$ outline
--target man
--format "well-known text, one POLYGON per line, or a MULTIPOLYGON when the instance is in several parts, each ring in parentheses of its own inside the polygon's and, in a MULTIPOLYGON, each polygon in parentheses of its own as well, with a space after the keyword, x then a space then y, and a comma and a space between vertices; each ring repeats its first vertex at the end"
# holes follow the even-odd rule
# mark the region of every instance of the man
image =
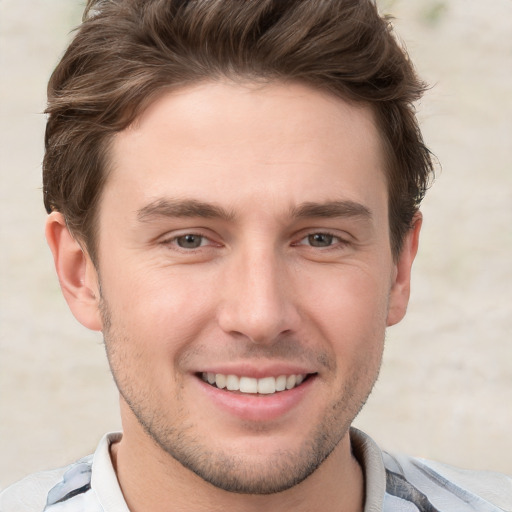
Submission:
POLYGON ((123 433, 106 435, 95 454, 63 469, 31 476, 0 496, 0 510, 101 511, 322 510, 326 511, 391 510, 511 510, 512 482, 505 476, 461 471, 430 462, 383 453, 368 436, 350 427, 372 389, 379 371, 386 327, 401 321, 407 307, 411 271, 422 221, 419 206, 433 170, 429 153, 422 141, 412 106, 425 88, 369 0, 195 0, 120 0, 116 2, 89 1, 85 21, 50 80, 44 175, 45 204, 49 213, 46 233, 65 298, 77 319, 88 328, 103 331, 109 363, 120 394, 123 433))

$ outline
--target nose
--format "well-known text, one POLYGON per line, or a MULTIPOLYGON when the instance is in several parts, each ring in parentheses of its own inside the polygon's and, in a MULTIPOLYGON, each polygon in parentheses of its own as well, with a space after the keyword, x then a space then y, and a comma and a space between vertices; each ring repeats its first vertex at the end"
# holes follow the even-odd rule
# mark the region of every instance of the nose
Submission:
POLYGON ((284 335, 289 335, 298 329, 300 317, 294 301, 291 269, 287 268, 286 264, 272 249, 242 254, 233 258, 228 267, 224 269, 222 290, 218 290, 221 298, 218 316, 218 321, 222 330, 234 336, 243 337, 249 340, 253 343, 270 345, 276 342, 284 335))

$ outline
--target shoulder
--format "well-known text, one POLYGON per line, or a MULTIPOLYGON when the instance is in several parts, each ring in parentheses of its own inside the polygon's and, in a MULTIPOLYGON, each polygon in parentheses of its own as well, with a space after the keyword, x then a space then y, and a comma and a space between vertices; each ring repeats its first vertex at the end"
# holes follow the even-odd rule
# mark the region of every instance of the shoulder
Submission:
POLYGON ((81 488, 90 480, 90 471, 92 460, 92 456, 88 456, 68 466, 52 470, 35 473, 12 485, 0 493, 0 512, 40 512, 44 510, 52 495, 69 493, 81 488))
POLYGON ((464 505, 470 510, 490 512, 499 511, 512 512, 512 478, 503 474, 486 471, 478 471, 466 470, 433 461, 402 455, 391 455, 387 453, 383 453, 387 476, 387 494, 394 497, 404 498, 410 501, 426 501, 433 506, 435 510, 457 509, 464 510, 464 505))
POLYGON ((68 467, 64 467, 57 469, 35 473, 28 476, 0 492, 0 512, 30 512, 35 511, 39 512, 43 510, 46 504, 49 491, 61 480, 68 467))
POLYGON ((85 457, 63 468, 33 474, 5 489, 0 495, 0 512, 84 512, 104 512, 104 503, 108 503, 111 510, 115 510, 119 512, 129 512, 118 484, 117 479, 110 457, 110 444, 119 441, 123 435, 119 432, 113 432, 105 435, 100 441, 95 453, 85 457))

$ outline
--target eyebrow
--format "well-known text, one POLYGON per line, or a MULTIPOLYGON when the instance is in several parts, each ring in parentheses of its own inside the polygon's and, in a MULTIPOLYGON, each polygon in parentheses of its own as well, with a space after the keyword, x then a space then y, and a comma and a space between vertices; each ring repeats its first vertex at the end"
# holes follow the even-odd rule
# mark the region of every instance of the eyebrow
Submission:
POLYGON ((212 219, 233 220, 234 214, 217 205, 196 200, 190 199, 182 200, 162 198, 154 201, 137 211, 137 217, 140 222, 148 222, 160 217, 173 217, 177 218, 184 217, 199 217, 212 219))
POLYGON ((333 201, 322 203, 306 202, 292 209, 292 216, 299 218, 331 218, 354 217, 358 217, 364 219, 371 220, 372 216, 372 213, 370 209, 364 205, 350 200, 341 200, 339 201, 333 201))
MULTIPOLYGON (((191 199, 181 199, 160 198, 150 203, 137 211, 137 217, 140 222, 148 222, 163 217, 179 218, 192 217, 231 221, 235 218, 235 214, 218 205, 191 199)), ((340 200, 321 203, 311 202, 305 202, 291 209, 291 216, 299 219, 314 218, 331 218, 354 217, 370 220, 372 216, 371 210, 364 205, 350 200, 340 200)))

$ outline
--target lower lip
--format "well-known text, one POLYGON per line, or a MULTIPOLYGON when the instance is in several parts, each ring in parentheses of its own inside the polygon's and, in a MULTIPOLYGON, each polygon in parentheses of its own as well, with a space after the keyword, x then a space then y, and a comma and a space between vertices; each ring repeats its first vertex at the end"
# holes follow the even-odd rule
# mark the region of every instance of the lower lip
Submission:
POLYGON ((316 375, 311 375, 302 384, 293 389, 266 395, 246 394, 228 391, 217 388, 205 382, 199 378, 196 379, 202 390, 210 401, 218 407, 232 415, 246 421, 257 422, 266 422, 278 419, 300 405, 301 402, 305 399, 305 395, 310 391, 316 378, 316 375))

